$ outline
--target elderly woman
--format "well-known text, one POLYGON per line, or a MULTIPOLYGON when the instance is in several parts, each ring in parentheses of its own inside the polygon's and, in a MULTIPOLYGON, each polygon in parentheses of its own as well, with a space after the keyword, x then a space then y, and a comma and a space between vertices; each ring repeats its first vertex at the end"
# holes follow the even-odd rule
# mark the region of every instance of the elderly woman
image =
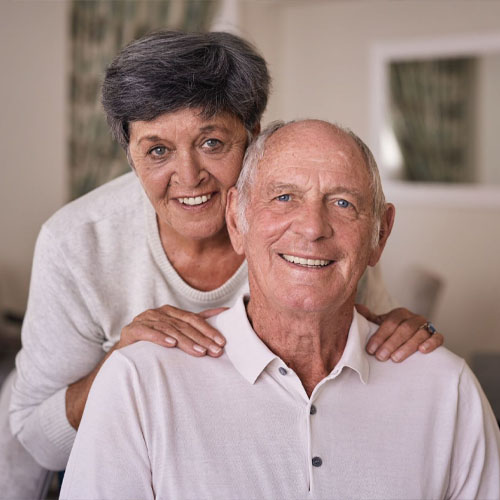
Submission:
MULTIPOLYGON (((178 346, 190 354, 220 356, 225 339, 202 319, 215 311, 195 315, 200 311, 228 306, 247 288, 247 263, 232 249, 225 223, 226 192, 236 183, 247 144, 259 130, 268 95, 269 78, 265 62, 244 40, 226 33, 190 34, 160 31, 131 44, 123 50, 108 69, 103 87, 103 104, 114 136, 125 150, 133 171, 103 186, 62 208, 42 227, 36 246, 28 308, 23 329, 23 348, 17 358, 17 377, 13 385, 10 409, 12 432, 40 465, 51 470, 64 469, 93 379, 110 351, 139 340, 148 340, 167 347, 178 346)), ((443 343, 440 336, 431 337, 422 327, 426 320, 403 309, 391 312, 368 348, 383 360, 392 355, 405 357, 418 348, 429 351, 443 343)), ((365 303, 379 312, 388 310, 385 291, 368 275, 359 293, 365 303)))

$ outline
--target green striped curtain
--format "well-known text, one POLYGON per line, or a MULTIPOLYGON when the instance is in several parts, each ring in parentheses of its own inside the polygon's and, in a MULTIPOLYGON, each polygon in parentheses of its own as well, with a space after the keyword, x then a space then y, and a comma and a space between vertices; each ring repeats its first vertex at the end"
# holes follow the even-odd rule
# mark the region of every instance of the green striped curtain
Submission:
POLYGON ((122 47, 131 41, 149 32, 162 28, 179 29, 187 31, 206 31, 210 27, 217 5, 217 0, 73 0, 70 12, 71 18, 70 29, 71 49, 69 95, 70 126, 69 131, 69 159, 71 190, 71 197, 76 198, 115 177, 125 172, 129 169, 124 153, 111 137, 100 102, 100 89, 106 68, 122 47))
POLYGON ((471 58, 454 58, 394 63, 390 64, 391 118, 393 130, 402 154, 405 180, 431 182, 467 182, 474 181, 473 151, 474 147, 474 136, 473 132, 474 120, 473 112, 475 95, 474 91, 475 61, 471 58))

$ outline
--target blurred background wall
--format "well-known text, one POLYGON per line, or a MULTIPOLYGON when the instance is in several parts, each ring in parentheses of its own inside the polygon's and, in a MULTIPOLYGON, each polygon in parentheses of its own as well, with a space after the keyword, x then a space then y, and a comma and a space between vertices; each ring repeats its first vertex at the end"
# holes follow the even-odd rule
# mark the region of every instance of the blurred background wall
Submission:
MULTIPOLYGON (((378 1, 250 0, 233 2, 227 0, 221 3, 229 14, 226 24, 253 42, 261 51, 269 63, 274 82, 272 98, 264 120, 316 117, 338 122, 351 128, 370 144, 370 113, 373 97, 370 62, 373 45, 381 41, 500 32, 500 1, 378 1)), ((0 97, 1 101, 0 230, 0 307, 23 311, 26 301, 33 245, 41 223, 70 197, 67 162, 69 34, 69 3, 61 1, 4 1, 0 2, 0 97)), ((441 196, 407 197, 387 189, 387 198, 397 204, 396 225, 383 258, 383 269, 389 289, 404 305, 408 299, 412 272, 416 267, 439 277, 444 285, 435 303, 432 319, 445 336, 448 347, 469 359, 477 351, 500 352, 500 266, 497 261, 500 254, 500 202, 486 203, 469 195, 463 199, 443 200, 441 196)), ((492 105, 498 106, 500 91, 492 105)))

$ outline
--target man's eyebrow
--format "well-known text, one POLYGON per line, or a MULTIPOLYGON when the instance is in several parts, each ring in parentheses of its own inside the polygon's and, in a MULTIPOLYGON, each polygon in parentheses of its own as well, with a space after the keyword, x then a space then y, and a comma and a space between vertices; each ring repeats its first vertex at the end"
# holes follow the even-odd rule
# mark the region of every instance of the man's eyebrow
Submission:
MULTIPOLYGON (((295 191, 303 189, 303 186, 291 183, 272 183, 268 185, 267 190, 268 192, 283 191, 295 191)), ((361 198, 365 195, 359 190, 349 187, 340 185, 328 191, 327 195, 332 194, 344 193, 351 194, 357 198, 361 198)))
POLYGON ((360 190, 345 186, 338 186, 332 190, 331 193, 332 194, 345 193, 350 194, 358 198, 362 198, 365 194, 360 190))
POLYGON ((295 184, 289 183, 272 183, 268 185, 267 190, 268 192, 285 191, 295 191, 299 189, 299 186, 295 184))

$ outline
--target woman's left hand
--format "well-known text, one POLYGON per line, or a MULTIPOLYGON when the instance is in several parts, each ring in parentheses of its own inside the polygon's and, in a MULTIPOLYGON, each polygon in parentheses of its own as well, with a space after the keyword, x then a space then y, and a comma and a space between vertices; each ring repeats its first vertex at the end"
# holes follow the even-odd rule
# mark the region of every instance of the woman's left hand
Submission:
POLYGON ((390 358, 395 362, 401 362, 417 351, 428 354, 444 343, 443 335, 437 332, 433 334, 421 326, 427 323, 427 319, 404 308, 398 308, 381 315, 375 315, 364 305, 356 304, 357 311, 370 321, 380 325, 379 329, 374 333, 367 344, 366 349, 368 353, 374 355, 379 361, 385 361, 390 358))

